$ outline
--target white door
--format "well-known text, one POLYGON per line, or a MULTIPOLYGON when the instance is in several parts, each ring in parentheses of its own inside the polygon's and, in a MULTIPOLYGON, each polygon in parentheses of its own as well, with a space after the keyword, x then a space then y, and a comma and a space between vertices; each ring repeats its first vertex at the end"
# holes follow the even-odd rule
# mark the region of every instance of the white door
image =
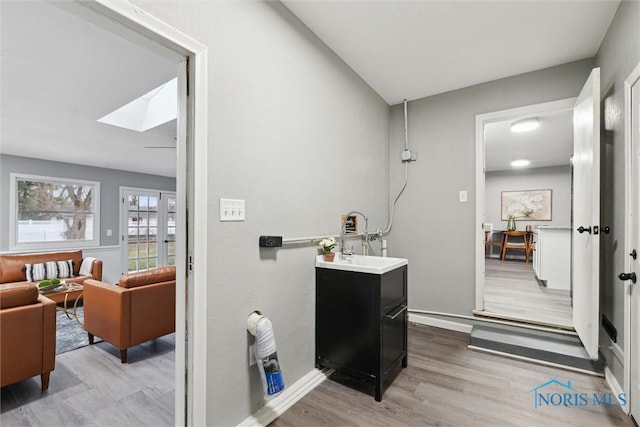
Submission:
MULTIPOLYGON (((632 131, 631 140, 632 147, 631 154, 632 185, 631 192, 632 196, 631 205, 631 247, 636 253, 635 259, 631 256, 631 272, 635 272, 636 276, 640 276, 640 255, 637 255, 640 250, 640 80, 638 79, 631 89, 631 127, 632 131)), ((631 352, 630 363, 631 380, 630 385, 630 412, 638 423, 640 420, 640 280, 636 279, 636 284, 631 283, 630 292, 631 296, 630 307, 631 320, 630 325, 630 348, 631 352)))
POLYGON ((176 198, 175 193, 168 193, 152 190, 145 190, 128 188, 121 190, 121 199, 122 205, 121 214, 122 246, 121 245, 123 273, 150 269, 158 266, 175 264, 175 232, 176 198))
POLYGON ((600 126, 599 122, 600 112, 600 71, 597 67, 592 72, 577 99, 574 108, 573 202, 572 269, 573 299, 573 320, 574 326, 589 356, 594 359, 598 359, 599 313, 599 229, 600 196, 600 126))

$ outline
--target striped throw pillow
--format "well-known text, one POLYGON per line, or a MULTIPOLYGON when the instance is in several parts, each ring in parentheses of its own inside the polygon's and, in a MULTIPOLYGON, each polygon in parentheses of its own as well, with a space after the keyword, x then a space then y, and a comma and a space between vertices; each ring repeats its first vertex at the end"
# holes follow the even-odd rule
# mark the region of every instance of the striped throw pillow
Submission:
POLYGON ((57 261, 58 276, 57 277, 61 278, 65 278, 72 277, 73 273, 73 262, 71 259, 64 261, 57 261))
POLYGON ((45 266, 45 279, 50 279, 58 277, 58 265, 56 261, 55 261, 44 262, 45 266))
POLYGON ((58 277, 58 265, 56 261, 50 261, 50 262, 27 264, 25 264, 25 270, 27 282, 28 281, 34 282, 46 279, 50 279, 58 277))

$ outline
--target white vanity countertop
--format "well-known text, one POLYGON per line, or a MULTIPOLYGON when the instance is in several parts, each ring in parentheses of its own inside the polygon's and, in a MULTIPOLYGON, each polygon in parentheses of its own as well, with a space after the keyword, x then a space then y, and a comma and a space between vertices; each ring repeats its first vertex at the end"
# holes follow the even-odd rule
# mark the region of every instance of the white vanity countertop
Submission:
POLYGON ((316 267, 349 271, 376 274, 382 274, 408 264, 408 260, 403 258, 382 257, 374 256, 352 255, 344 259, 341 253, 336 253, 334 262, 325 262, 322 255, 316 256, 316 267))

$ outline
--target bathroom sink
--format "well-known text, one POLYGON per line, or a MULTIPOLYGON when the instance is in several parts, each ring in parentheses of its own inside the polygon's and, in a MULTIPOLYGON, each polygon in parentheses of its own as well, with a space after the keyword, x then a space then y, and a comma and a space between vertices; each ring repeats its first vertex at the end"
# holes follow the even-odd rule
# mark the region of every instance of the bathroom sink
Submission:
POLYGON ((374 256, 353 255, 345 257, 340 253, 336 253, 335 258, 333 262, 326 262, 321 254, 316 257, 316 267, 339 270, 358 272, 381 275, 395 269, 408 264, 408 260, 403 258, 384 257, 374 256))

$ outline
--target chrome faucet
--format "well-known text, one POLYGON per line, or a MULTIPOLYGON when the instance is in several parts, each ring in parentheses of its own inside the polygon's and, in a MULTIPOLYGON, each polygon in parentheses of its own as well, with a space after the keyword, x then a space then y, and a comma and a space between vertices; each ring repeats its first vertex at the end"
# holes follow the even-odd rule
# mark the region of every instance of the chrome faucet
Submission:
POLYGON ((363 251, 362 254, 367 255, 368 226, 368 217, 362 213, 358 211, 352 211, 345 215, 344 220, 342 224, 340 238, 341 252, 342 256, 349 256, 353 254, 353 248, 347 249, 346 250, 344 241, 346 232, 346 222, 349 216, 355 214, 359 215, 363 217, 365 221, 365 228, 362 240, 363 251))

